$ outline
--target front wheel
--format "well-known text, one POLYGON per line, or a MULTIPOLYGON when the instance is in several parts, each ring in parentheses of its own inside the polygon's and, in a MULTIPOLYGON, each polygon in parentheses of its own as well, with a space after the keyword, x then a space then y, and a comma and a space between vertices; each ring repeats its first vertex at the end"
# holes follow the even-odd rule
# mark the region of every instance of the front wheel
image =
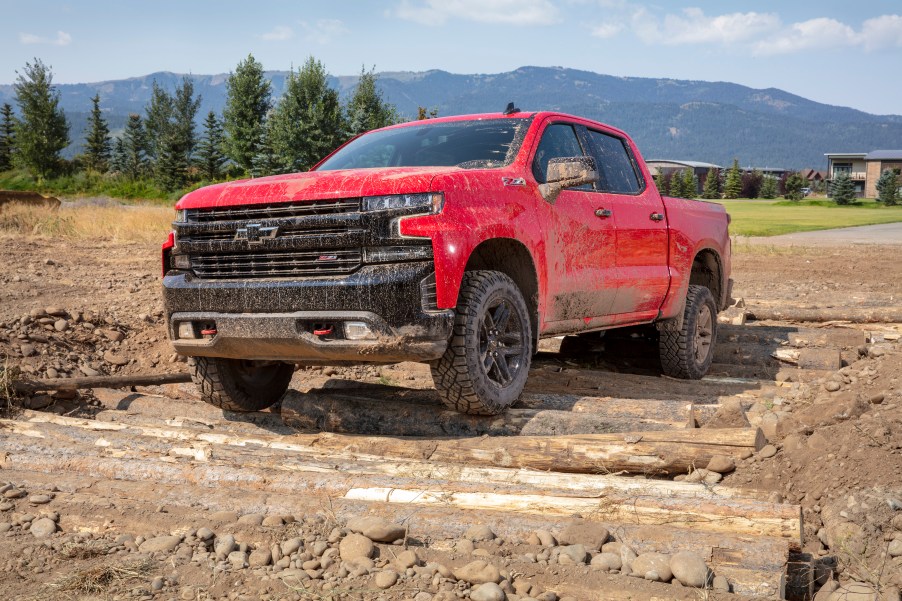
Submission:
POLYGON ((199 388, 204 401, 221 409, 236 412, 245 412, 258 411, 269 407, 278 401, 287 390, 294 371, 294 365, 279 362, 246 360, 211 357, 195 357, 187 359, 192 379, 199 388))
POLYGON ((521 292, 512 279, 503 273, 492 271, 473 271, 465 274, 460 291, 451 340, 443 356, 431 365, 433 380, 442 400, 448 407, 463 413, 479 415, 492 415, 501 413, 518 399, 526 383, 532 355, 532 334, 529 313, 521 292))
POLYGON ((689 285, 682 326, 678 331, 660 331, 659 346, 662 367, 665 375, 685 379, 701 379, 707 372, 713 360, 717 331, 717 310, 713 296, 707 287, 699 285, 689 285))

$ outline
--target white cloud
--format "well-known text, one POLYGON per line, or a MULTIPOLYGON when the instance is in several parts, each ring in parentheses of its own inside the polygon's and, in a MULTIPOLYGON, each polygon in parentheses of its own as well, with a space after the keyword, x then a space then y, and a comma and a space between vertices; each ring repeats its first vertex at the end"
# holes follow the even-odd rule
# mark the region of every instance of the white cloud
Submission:
POLYGON ((289 27, 285 26, 276 26, 270 31, 261 35, 261 38, 266 41, 285 41, 292 38, 294 34, 293 30, 289 27))
POLYGON ((861 36, 864 47, 868 50, 872 50, 890 47, 898 47, 902 46, 902 15, 883 15, 878 17, 866 20, 862 26, 861 36))
POLYGON ((546 25, 559 22, 560 18, 558 8, 549 0, 402 0, 394 12, 397 17, 427 25, 440 25, 449 20, 454 19, 486 23, 498 23, 514 25, 546 25))
POLYGON ((668 45, 699 44, 717 43, 726 45, 747 42, 779 27, 781 23, 777 15, 770 13, 732 13, 708 17, 700 8, 684 8, 681 14, 666 14, 661 22, 643 8, 633 14, 634 31, 645 43, 658 43, 668 45))
POLYGON ((590 32, 594 37, 598 37, 603 39, 607 39, 617 36, 624 28, 624 24, 619 22, 605 22, 593 27, 590 32))
POLYGON ((299 22, 305 31, 305 39, 316 44, 325 45, 330 43, 336 38, 338 38, 350 32, 343 22, 337 19, 320 19, 313 23, 299 22))
POLYGON ((20 43, 27 45, 31 45, 40 44, 47 45, 66 46, 70 44, 72 40, 72 36, 66 32, 58 31, 56 38, 47 38, 28 33, 20 33, 19 36, 20 43))
POLYGON ((793 24, 773 38, 762 40, 756 43, 754 47, 755 54, 762 55, 770 55, 787 54, 805 50, 831 48, 855 45, 859 43, 859 35, 849 26, 832 18, 817 18, 793 24))

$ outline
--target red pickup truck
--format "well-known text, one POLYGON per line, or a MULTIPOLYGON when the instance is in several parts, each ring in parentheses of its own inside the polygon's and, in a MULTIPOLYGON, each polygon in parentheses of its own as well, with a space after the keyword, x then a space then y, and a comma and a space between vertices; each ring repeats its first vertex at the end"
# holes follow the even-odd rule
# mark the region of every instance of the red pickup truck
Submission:
POLYGON ((232 182, 198 189, 179 200, 174 230, 163 247, 163 292, 170 337, 177 351, 186 356, 205 400, 224 409, 249 412, 275 404, 287 388, 296 365, 413 362, 429 362, 437 390, 447 406, 470 414, 497 414, 515 402, 521 394, 539 338, 655 323, 664 373, 677 377, 702 378, 712 362, 718 311, 727 305, 731 289, 729 219, 722 205, 660 196, 634 143, 622 130, 567 114, 510 110, 502 113, 459 116, 406 123, 366 133, 347 142, 308 172, 232 182))

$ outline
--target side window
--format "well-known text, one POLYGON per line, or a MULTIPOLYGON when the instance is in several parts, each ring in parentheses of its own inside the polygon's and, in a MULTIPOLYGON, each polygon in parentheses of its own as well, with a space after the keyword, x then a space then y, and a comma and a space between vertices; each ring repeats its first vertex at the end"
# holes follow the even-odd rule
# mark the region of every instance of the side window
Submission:
POLYGON ((535 155, 533 163, 533 174, 538 183, 545 183, 548 163, 553 158, 584 156, 584 154, 573 127, 568 124, 552 124, 545 129, 535 155))
POLYGON ((598 191, 626 194, 638 194, 642 188, 633 163, 627 149, 625 141, 620 138, 608 135, 597 131, 589 130, 590 137, 599 172, 599 179, 597 186, 598 191))

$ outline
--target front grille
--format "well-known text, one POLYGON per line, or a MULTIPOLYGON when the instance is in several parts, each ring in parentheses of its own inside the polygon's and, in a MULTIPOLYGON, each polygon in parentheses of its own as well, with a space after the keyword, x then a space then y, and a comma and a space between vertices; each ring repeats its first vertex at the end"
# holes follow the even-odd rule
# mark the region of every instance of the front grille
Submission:
POLYGON ((192 268, 196 275, 203 279, 225 279, 286 278, 290 277, 344 275, 351 273, 361 266, 362 260, 361 251, 353 249, 328 249, 309 251, 300 251, 291 249, 280 251, 229 253, 220 253, 213 255, 195 255, 191 257, 192 268))
POLYGON ((360 198, 310 201, 305 202, 251 205, 205 209, 190 209, 186 211, 186 219, 188 223, 206 223, 228 221, 275 219, 298 217, 313 215, 327 215, 360 212, 360 198))
MULTIPOLYGON (((347 233, 350 228, 346 225, 331 225, 324 225, 298 226, 284 225, 278 227, 278 240, 283 241, 308 237, 312 235, 330 235, 347 233)), ((224 230, 197 231, 183 237, 183 241, 188 242, 227 241, 235 240, 238 227, 224 230)))

